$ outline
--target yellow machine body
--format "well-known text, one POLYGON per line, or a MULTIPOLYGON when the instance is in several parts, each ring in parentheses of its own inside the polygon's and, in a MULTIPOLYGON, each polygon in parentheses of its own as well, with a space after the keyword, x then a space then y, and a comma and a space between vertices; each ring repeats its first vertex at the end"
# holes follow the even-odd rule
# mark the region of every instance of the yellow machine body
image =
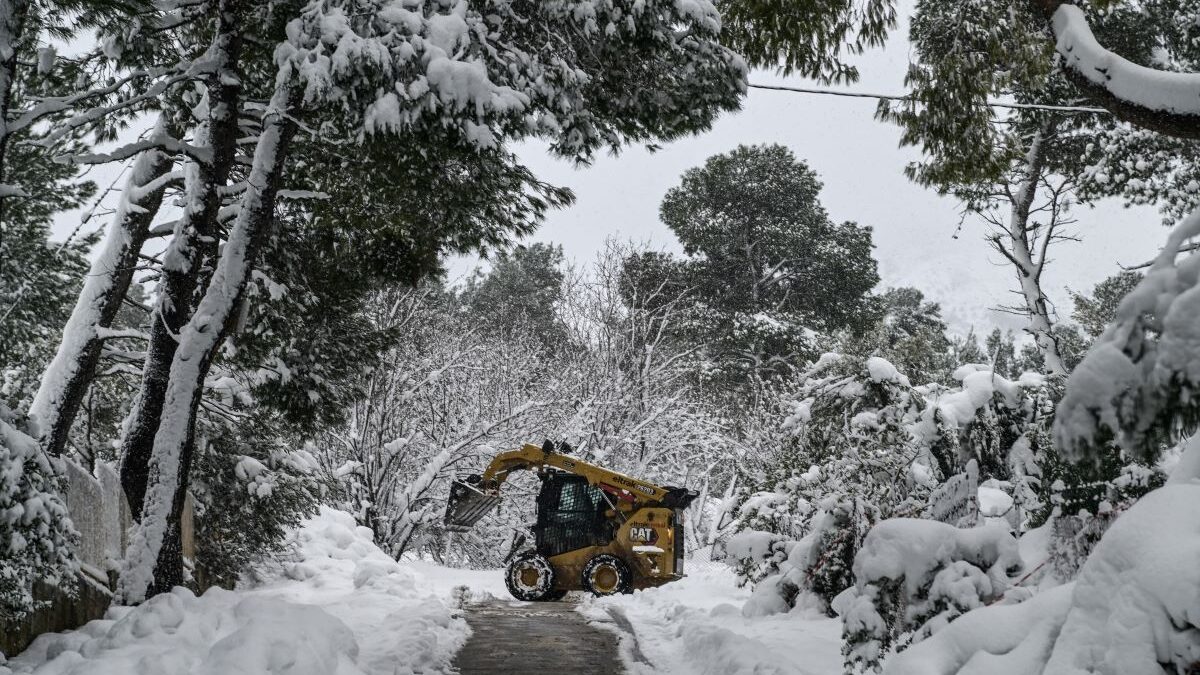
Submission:
POLYGON ((618 529, 617 534, 609 544, 602 546, 591 546, 567 552, 548 558, 556 571, 555 588, 563 591, 586 590, 582 584, 582 571, 589 560, 602 553, 612 554, 626 562, 633 572, 632 588, 641 589, 658 586, 682 577, 682 570, 677 570, 674 539, 673 514, 671 509, 646 507, 638 510, 618 529), (643 538, 630 536, 634 528, 650 528, 658 535, 655 543, 649 544, 643 538))
MULTIPOLYGON (((684 510, 696 495, 693 491, 650 483, 555 451, 550 443, 542 447, 530 444, 495 456, 481 475, 454 485, 445 520, 450 527, 465 528, 474 524, 499 502, 501 486, 514 471, 535 470, 543 480, 543 489, 538 498, 537 552, 552 568, 553 589, 559 597, 565 591, 586 590, 599 594, 658 586, 682 577, 684 552, 683 531, 684 510), (560 509, 573 498, 581 500, 589 510, 560 509), (630 578, 617 578, 626 571, 608 556, 622 561, 630 578), (566 543, 553 535, 565 532, 570 535, 566 543)), ((532 565, 523 571, 509 569, 515 583, 534 586, 540 572, 532 565)))

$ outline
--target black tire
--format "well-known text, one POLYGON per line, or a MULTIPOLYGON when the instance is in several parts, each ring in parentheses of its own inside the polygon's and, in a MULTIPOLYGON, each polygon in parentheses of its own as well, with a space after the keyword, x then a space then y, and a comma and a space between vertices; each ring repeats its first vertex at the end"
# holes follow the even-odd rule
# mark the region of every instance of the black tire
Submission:
POLYGON ((566 593, 554 589, 556 575, 552 566, 546 558, 532 551, 526 551, 516 556, 507 567, 505 578, 506 586, 515 599, 526 601, 551 601, 559 599, 566 593))
POLYGON ((590 559, 584 567, 581 574, 581 584, 584 589, 597 596, 604 596, 632 592, 632 573, 628 565, 622 559, 610 554, 599 554, 590 559))

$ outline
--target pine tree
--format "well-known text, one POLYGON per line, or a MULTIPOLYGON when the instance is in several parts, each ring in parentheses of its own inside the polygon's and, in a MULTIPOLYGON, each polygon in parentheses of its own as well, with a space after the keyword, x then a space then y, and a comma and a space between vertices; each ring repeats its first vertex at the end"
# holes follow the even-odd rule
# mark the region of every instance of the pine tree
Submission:
MULTIPOLYGON (((372 5, 351 1, 301 10, 292 17, 285 37, 279 22, 262 27, 282 45, 270 67, 258 72, 241 55, 242 37, 260 17, 226 8, 215 12, 212 44, 218 69, 210 75, 208 118, 203 127, 217 159, 199 168, 186 186, 190 215, 180 221, 167 260, 166 325, 179 341, 152 337, 134 439, 127 438, 127 490, 136 496, 144 484, 147 505, 129 551, 127 574, 122 576, 123 594, 136 601, 150 588, 166 588, 177 578, 176 523, 191 455, 199 387, 238 313, 249 276, 271 230, 276 201, 283 193, 300 119, 318 124, 339 142, 358 144, 369 138, 405 138, 471 150, 502 149, 502 141, 535 133, 550 137, 552 152, 585 160, 596 150, 630 141, 666 138, 707 126, 717 111, 734 105, 743 76, 740 62, 714 40, 716 23, 673 6, 620 18, 607 13, 584 17, 558 6, 512 7, 486 17, 463 4, 466 24, 481 27, 427 39, 445 12, 403 18, 372 5), (242 93, 273 80, 267 105, 252 112, 258 131, 244 191, 235 196, 225 247, 214 251, 216 224, 230 148, 234 148, 242 93), (445 68, 471 68, 482 76, 477 87, 450 90, 445 68), (325 52, 327 42, 342 51, 316 69, 304 65, 304 59, 325 52), (627 80, 633 76, 652 96, 628 96, 627 80), (570 38, 563 42, 545 42, 546 31, 570 38), (483 48, 502 33, 504 49, 483 48), (679 23, 695 27, 684 45, 679 23), (656 69, 613 67, 631 63, 652 64, 656 69), (340 67, 344 56, 354 63, 352 71, 340 67), (238 72, 268 76, 243 80, 238 72), (542 82, 557 82, 552 91, 541 87, 542 82)), ((246 57, 254 55, 257 42, 248 43, 246 57)))
POLYGON ((30 201, 22 200, 7 210, 10 220, 0 224, 4 231, 0 235, 0 362, 3 366, 1 400, 15 409, 26 410, 35 393, 42 372, 50 360, 77 293, 79 281, 87 271, 86 254, 92 238, 87 236, 56 243, 49 240, 49 214, 26 214, 23 207, 30 206, 30 201))
POLYGON ((563 255, 561 246, 535 243, 498 256, 487 274, 479 273, 469 280, 461 298, 484 325, 495 331, 530 330, 549 347, 563 346, 567 334, 554 305, 562 300, 564 289, 563 255))
POLYGON ((843 53, 853 55, 883 44, 889 30, 895 26, 896 16, 893 0, 860 0, 833 3, 809 0, 722 0, 715 3, 722 19, 722 41, 743 56, 752 67, 777 68, 785 74, 793 73, 827 82, 852 82, 858 80, 858 69, 842 59, 843 53))
POLYGON ((951 339, 947 335, 947 327, 941 316, 941 307, 936 303, 927 301, 921 291, 914 287, 890 288, 877 298, 880 305, 880 318, 872 328, 860 335, 844 333, 840 336, 844 345, 840 351, 863 356, 880 356, 894 364, 914 382, 920 384, 937 382, 947 384, 952 382, 951 373, 959 361, 955 360, 951 339))
POLYGON ((683 284, 694 289, 694 339, 704 344, 714 373, 734 383, 744 384, 794 373, 816 355, 815 332, 862 328, 870 306, 865 295, 878 282, 869 227, 831 221, 817 198, 821 185, 815 173, 783 146, 746 146, 708 159, 704 166, 685 171, 680 185, 668 191, 660 208, 660 216, 680 240, 687 258, 679 268, 683 284))
POLYGON ((1093 339, 1100 337, 1106 327, 1114 320, 1118 306, 1123 298, 1139 284, 1143 277, 1140 272, 1125 271, 1109 277, 1096 284, 1089 295, 1072 293, 1073 308, 1072 317, 1089 337, 1093 339))

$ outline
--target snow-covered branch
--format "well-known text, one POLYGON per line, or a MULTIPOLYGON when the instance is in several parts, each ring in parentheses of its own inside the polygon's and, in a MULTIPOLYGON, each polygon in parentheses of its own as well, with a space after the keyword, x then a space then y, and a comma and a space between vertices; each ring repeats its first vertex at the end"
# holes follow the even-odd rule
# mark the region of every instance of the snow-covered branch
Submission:
POLYGON ((1033 0, 1049 17, 1066 73, 1089 97, 1118 116, 1136 125, 1171 136, 1194 139, 1200 138, 1200 74, 1171 72, 1144 67, 1133 63, 1106 48, 1096 40, 1081 8, 1063 0, 1033 0))

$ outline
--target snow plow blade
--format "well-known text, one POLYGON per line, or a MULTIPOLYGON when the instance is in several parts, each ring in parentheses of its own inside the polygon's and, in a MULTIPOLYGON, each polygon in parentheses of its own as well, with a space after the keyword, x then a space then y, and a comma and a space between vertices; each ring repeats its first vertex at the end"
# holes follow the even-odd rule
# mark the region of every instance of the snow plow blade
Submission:
POLYGON ((480 490, 477 486, 465 481, 456 480, 452 483, 444 520, 447 528, 456 531, 465 531, 469 529, 494 508, 501 500, 500 496, 480 490))

